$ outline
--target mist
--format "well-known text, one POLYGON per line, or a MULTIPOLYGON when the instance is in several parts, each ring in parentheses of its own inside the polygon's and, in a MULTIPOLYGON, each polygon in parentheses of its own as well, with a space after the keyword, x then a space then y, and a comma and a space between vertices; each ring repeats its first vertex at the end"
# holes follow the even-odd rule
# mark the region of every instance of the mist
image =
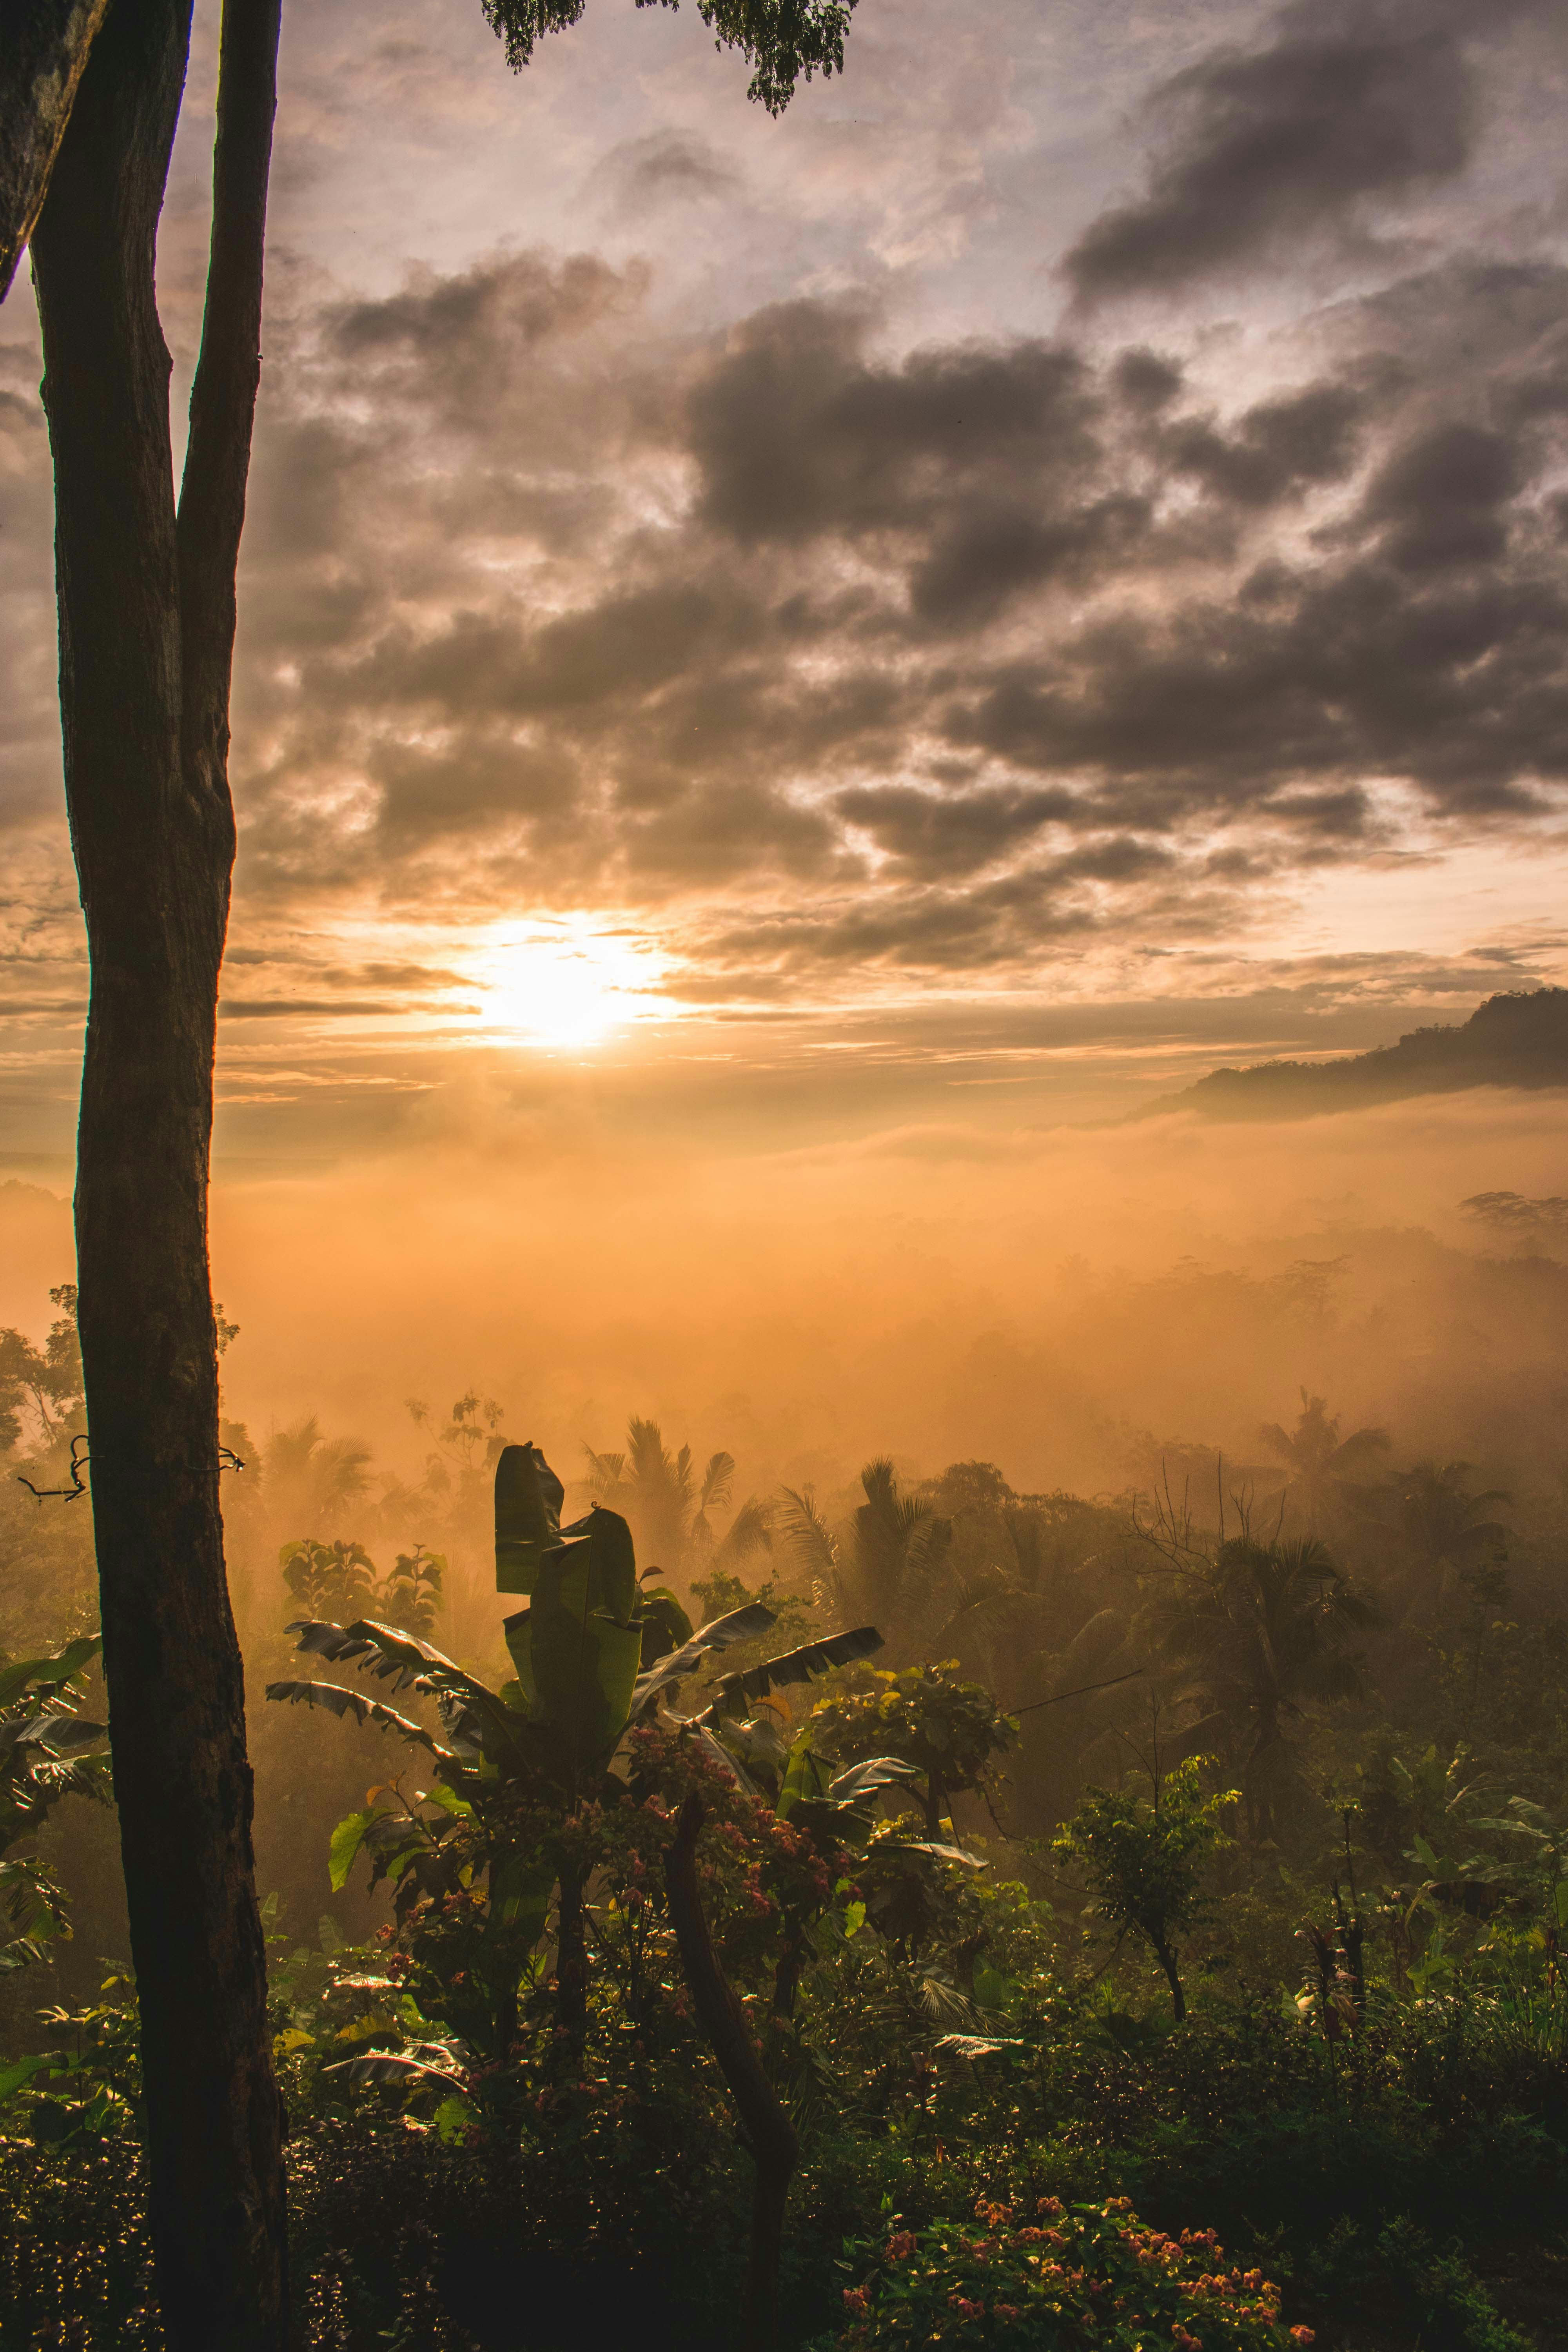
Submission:
MULTIPOLYGON (((1304 1385, 1349 1419, 1388 1425, 1400 1450, 1484 1456, 1510 1476, 1563 1452, 1553 1432, 1568 1362, 1558 1271, 1477 1230, 1458 1203, 1487 1189, 1550 1195, 1563 1179, 1559 1097, 1489 1090, 1284 1125, 1211 1129, 1186 1116, 1115 1127, 1036 1129, 931 1123, 896 1128, 847 1144, 697 1158, 502 1127, 300 1177, 219 1181, 213 1202, 214 1288, 241 1335, 226 1360, 226 1412, 258 1442, 306 1412, 371 1447, 379 1470, 402 1475, 423 1457, 407 1399, 440 1407, 470 1389, 501 1402, 509 1435, 535 1440, 569 1476, 639 1412, 677 1439, 734 1452, 745 1487, 847 1485, 868 1454, 889 1451, 921 1476, 961 1458, 993 1459, 1019 1491, 1121 1491, 1156 1444, 1205 1445, 1245 1464, 1260 1421, 1289 1417, 1304 1385)), ((70 1276, 68 1206, 39 1187, 0 1191, 1 1318, 37 1333, 47 1320, 47 1287, 70 1276)))

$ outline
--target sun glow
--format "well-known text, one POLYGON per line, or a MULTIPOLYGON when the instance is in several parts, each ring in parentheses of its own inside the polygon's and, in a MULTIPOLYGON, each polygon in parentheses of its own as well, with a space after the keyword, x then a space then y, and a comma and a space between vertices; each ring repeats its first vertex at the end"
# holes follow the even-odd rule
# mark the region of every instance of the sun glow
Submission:
POLYGON ((547 1046, 588 1046, 657 1009, 649 1001, 664 968, 664 960, 647 941, 622 932, 596 931, 587 920, 534 925, 498 940, 487 960, 483 980, 485 1024, 492 1030, 510 1031, 547 1046))

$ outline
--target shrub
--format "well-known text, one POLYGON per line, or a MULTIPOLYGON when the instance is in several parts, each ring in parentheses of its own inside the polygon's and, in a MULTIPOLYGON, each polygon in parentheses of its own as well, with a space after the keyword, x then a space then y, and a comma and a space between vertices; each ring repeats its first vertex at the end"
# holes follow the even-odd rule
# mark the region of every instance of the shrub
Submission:
POLYGON ((978 2226, 943 2223, 917 2231, 896 2229, 882 2246, 850 2245, 849 2263, 867 2272, 861 2282, 844 2290, 845 2320, 837 2336, 819 2339, 817 2352, 834 2345, 858 2352, 903 2352, 904 2347, 1007 2347, 1007 2352, 1055 2352, 1093 2345, 1116 2352, 1141 2352, 1152 2331, 1178 2352, 1280 2352, 1287 2345, 1310 2346, 1312 2331, 1279 2326, 1279 2291, 1259 2271, 1228 2267, 1214 2232, 1185 2231, 1176 2239, 1140 2222, 1125 2199, 1065 2209, 1055 2198, 1039 2200, 1033 2222, 1020 2224, 1015 2209, 980 2200, 974 2210, 978 2226))

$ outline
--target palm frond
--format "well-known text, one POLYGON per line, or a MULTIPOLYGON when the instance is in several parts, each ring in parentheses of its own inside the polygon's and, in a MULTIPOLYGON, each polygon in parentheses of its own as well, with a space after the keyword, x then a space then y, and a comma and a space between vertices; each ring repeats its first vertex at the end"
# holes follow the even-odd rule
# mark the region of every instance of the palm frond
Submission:
POLYGON ((731 1569, 758 1552, 773 1551, 773 1513, 771 1507, 755 1496, 748 1496, 737 1509, 727 1530, 714 1550, 714 1566, 731 1569))
POLYGON ((731 1496, 735 1465, 734 1457, 726 1452, 719 1451, 711 1455, 705 1469, 700 1492, 700 1507, 702 1511, 727 1508, 731 1496))
POLYGON ((817 1509, 814 1490, 808 1486, 799 1490, 784 1487, 772 1516, 773 1528, 792 1558, 803 1568, 815 1574, 831 1576, 838 1567, 838 1546, 826 1519, 817 1509))

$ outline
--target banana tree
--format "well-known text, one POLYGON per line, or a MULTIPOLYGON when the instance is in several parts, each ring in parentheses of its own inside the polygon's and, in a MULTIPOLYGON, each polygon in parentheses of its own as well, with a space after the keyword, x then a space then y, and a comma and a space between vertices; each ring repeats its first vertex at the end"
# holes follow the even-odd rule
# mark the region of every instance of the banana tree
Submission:
MULTIPOLYGON (((584 1893, 594 1862, 571 1823, 586 1800, 619 1801, 626 1785, 611 1768, 630 1728, 659 1713, 714 1653, 753 1643, 776 1621, 767 1605, 752 1601, 693 1630, 674 1593, 639 1580, 630 1530, 620 1515, 599 1507, 563 1529, 563 1487, 536 1447, 504 1448, 494 1480, 497 1590, 529 1599, 502 1626, 514 1675, 496 1690, 405 1630, 363 1618, 347 1626, 304 1620, 290 1626, 300 1651, 435 1702, 445 1737, 354 1687, 316 1680, 268 1684, 268 1699, 299 1703, 374 1725, 417 1746, 430 1759, 440 1789, 426 1801, 371 1808, 341 1824, 332 1842, 333 1883, 341 1886, 362 1849, 370 1854, 374 1878, 391 1877, 400 1916, 468 1914, 479 1935, 464 1938, 462 1975, 489 2007, 479 2034, 500 2055, 514 2039, 518 1993, 556 1903, 558 2014, 575 2040, 585 2026, 587 1979, 584 1893)), ((723 1685, 732 1705, 870 1654, 882 1644, 877 1629, 863 1625, 741 1669, 723 1685)), ((691 1720, 700 1741, 715 1745, 710 1707, 691 1720)))

